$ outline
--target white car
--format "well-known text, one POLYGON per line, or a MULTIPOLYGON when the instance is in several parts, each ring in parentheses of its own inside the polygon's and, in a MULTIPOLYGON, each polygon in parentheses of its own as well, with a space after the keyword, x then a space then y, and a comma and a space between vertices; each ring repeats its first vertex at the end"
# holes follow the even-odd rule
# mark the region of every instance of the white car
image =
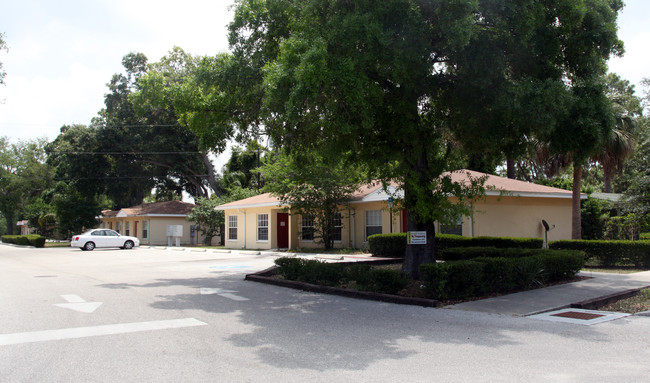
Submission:
POLYGON ((83 233, 83 234, 73 236, 71 240, 71 247, 78 247, 83 250, 91 251, 96 248, 109 248, 114 247, 124 249, 131 249, 140 245, 138 238, 130 236, 125 236, 121 235, 115 231, 108 229, 93 229, 83 233))

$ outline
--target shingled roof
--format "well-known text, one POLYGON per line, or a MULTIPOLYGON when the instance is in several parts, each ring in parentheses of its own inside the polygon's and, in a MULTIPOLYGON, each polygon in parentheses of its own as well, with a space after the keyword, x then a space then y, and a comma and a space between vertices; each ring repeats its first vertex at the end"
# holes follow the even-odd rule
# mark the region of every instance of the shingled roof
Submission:
POLYGON ((186 215, 197 205, 180 201, 162 201, 164 202, 147 203, 119 210, 108 210, 102 211, 102 216, 105 218, 121 217, 140 216, 173 216, 186 215))
MULTIPOLYGON (((486 177, 485 186, 487 189, 486 195, 499 195, 504 192, 507 195, 525 197, 560 198, 572 198, 571 191, 502 177, 464 169, 449 172, 444 174, 451 175, 452 181, 461 183, 468 182, 470 178, 475 179, 486 177)), ((259 195, 221 205, 215 209, 222 210, 237 208, 261 207, 282 206, 280 200, 269 193, 259 195)), ((375 182, 361 186, 359 190, 352 195, 352 203, 357 202, 364 202, 385 200, 389 197, 383 190, 381 182, 375 182)), ((396 185, 390 185, 389 189, 399 195, 404 195, 401 191, 397 190, 396 185)))

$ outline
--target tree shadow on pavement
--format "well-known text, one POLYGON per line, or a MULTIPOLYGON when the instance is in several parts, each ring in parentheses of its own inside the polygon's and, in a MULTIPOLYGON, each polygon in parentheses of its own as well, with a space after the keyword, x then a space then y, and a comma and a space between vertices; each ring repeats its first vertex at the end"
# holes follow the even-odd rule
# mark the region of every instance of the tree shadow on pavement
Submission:
POLYGON ((237 331, 224 332, 224 340, 236 347, 253 352, 263 363, 280 368, 297 368, 317 371, 346 370, 362 370, 381 361, 406 359, 427 350, 425 358, 432 361, 445 356, 445 344, 475 347, 491 350, 526 344, 533 338, 531 334, 541 332, 555 334, 559 337, 584 341, 602 343, 603 335, 593 327, 553 323, 524 318, 444 309, 392 304, 311 293, 280 287, 245 281, 242 272, 230 275, 219 274, 216 278, 162 279, 143 285, 123 284, 104 284, 99 286, 110 289, 157 288, 174 290, 167 295, 157 295, 151 307, 162 310, 193 312, 197 318, 221 329, 231 328, 220 323, 220 315, 235 316, 240 325, 237 331), (234 300, 220 293, 232 294, 247 300, 234 300), (201 288, 210 293, 201 295, 201 288))

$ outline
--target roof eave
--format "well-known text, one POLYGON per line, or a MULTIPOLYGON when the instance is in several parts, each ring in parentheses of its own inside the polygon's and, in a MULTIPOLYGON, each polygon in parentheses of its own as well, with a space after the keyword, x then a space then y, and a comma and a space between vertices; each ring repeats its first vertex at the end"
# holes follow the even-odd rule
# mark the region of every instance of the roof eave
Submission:
POLYGON ((279 207, 288 206, 285 204, 283 204, 279 202, 268 202, 264 203, 246 204, 241 205, 219 206, 215 207, 215 210, 226 211, 224 210, 240 209, 247 208, 270 207, 279 207))

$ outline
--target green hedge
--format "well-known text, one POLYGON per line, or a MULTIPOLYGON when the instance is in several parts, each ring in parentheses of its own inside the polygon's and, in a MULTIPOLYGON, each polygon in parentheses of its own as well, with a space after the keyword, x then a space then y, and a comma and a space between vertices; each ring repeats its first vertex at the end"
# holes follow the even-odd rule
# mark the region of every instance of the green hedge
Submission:
POLYGON ((459 247, 455 248, 447 248, 440 253, 438 258, 442 260, 449 261, 467 260, 482 257, 494 257, 517 258, 530 256, 548 253, 548 250, 544 249, 514 248, 479 247, 459 247))
POLYGON ((638 241, 618 240, 614 241, 596 240, 564 240, 550 242, 549 247, 554 249, 580 250, 586 252, 587 260, 605 267, 620 266, 634 266, 640 268, 650 268, 650 241, 638 241))
POLYGON ((479 257, 467 260, 450 261, 442 263, 426 264, 420 266, 421 277, 427 296, 432 298, 444 300, 449 299, 462 299, 496 293, 502 293, 534 287, 550 282, 569 279, 577 273, 584 265, 585 257, 583 252, 567 250, 563 251, 541 250, 534 255, 522 256, 514 256, 515 252, 507 251, 509 257, 479 257))
POLYGON ((391 294, 396 294, 408 285, 408 277, 400 270, 372 268, 370 265, 357 263, 353 264, 328 263, 315 260, 283 257, 276 259, 275 263, 278 267, 278 273, 286 279, 315 284, 338 287, 354 285, 360 290, 391 294))
MULTIPOLYGON (((520 238, 498 237, 465 237, 456 235, 444 234, 436 234, 435 239, 436 254, 441 254, 445 249, 461 247, 484 247, 507 248, 517 248, 540 249, 543 245, 543 240, 538 238, 520 238)), ((372 235, 368 237, 370 251, 373 256, 398 258, 404 256, 407 242, 407 233, 393 233, 391 234, 380 234, 372 235)))
POLYGON ((34 234, 30 235, 5 235, 1 237, 3 243, 10 243, 25 246, 33 246, 39 248, 43 248, 45 244, 46 238, 39 235, 34 234))

